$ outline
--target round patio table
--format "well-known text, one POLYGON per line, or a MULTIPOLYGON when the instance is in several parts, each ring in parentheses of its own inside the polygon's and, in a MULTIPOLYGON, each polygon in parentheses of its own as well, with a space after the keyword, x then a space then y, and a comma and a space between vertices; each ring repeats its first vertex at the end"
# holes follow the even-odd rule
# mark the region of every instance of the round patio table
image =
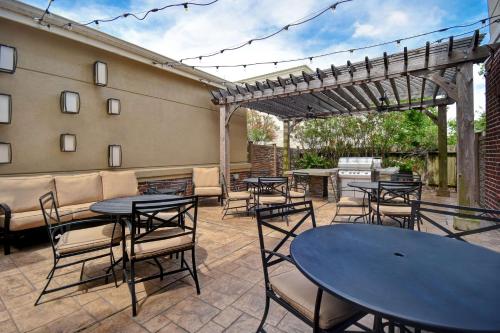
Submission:
POLYGON ((110 199, 97 202, 91 205, 89 209, 94 212, 102 214, 117 216, 132 215, 132 202, 137 201, 164 200, 174 199, 177 198, 181 199, 182 197, 176 195, 166 194, 155 194, 151 195, 141 195, 110 199))
POLYGON ((340 298, 357 305, 364 310, 377 316, 393 320, 399 323, 424 329, 453 332, 500 332, 500 317, 497 312, 500 305, 500 290, 498 284, 500 273, 500 253, 461 241, 432 234, 384 226, 362 224, 326 226, 311 229, 300 234, 291 244, 290 253, 299 270, 314 283, 324 290, 340 298))
MULTIPOLYGON (((258 186, 259 181, 257 180, 260 178, 256 177, 252 177, 248 178, 241 180, 248 185, 257 186, 258 186)), ((263 183, 283 183, 283 180, 262 180, 263 183)))
POLYGON ((348 186, 357 188, 366 192, 369 192, 373 190, 378 190, 378 182, 354 182, 346 184, 348 185, 348 186))

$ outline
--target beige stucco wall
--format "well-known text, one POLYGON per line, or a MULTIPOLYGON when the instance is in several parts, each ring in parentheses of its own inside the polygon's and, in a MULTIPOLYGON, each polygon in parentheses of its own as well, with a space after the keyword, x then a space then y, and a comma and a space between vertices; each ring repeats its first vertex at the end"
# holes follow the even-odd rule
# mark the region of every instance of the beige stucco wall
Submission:
MULTIPOLYGON (((13 109, 12 124, 0 126, 0 141, 12 143, 13 164, 0 165, 0 175, 12 174, 65 172, 103 169, 107 169, 107 149, 109 144, 121 144, 123 154, 123 168, 161 168, 183 169, 198 165, 219 164, 219 124, 218 109, 210 102, 209 88, 202 83, 173 74, 108 52, 103 50, 6 20, 0 19, 0 43, 16 47, 18 52, 18 67, 14 74, 0 73, 0 93, 12 94, 13 109), (81 112, 75 115, 61 113, 59 103, 60 92, 64 90, 80 92, 81 112), (98 60, 108 63, 108 87, 99 87, 93 84, 93 63, 98 60), (77 135, 77 151, 73 153, 60 153, 59 136, 63 133, 72 133, 77 135), (121 116, 109 116, 106 111, 107 98, 118 98, 121 102, 121 116)), ((247 161, 246 144, 246 120, 244 112, 232 116, 230 127, 231 141, 231 162, 240 165, 247 161)))

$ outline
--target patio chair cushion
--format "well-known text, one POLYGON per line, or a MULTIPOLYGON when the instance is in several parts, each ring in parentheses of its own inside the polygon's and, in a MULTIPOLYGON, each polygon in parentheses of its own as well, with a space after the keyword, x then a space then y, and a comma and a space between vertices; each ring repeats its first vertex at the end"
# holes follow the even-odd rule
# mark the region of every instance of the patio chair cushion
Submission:
POLYGON ((240 191, 238 192, 228 192, 228 198, 231 200, 246 200, 251 199, 252 195, 250 192, 246 191, 240 191))
MULTIPOLYGON (((160 228, 141 238, 141 240, 151 240, 143 243, 136 243, 134 249, 134 258, 138 259, 151 256, 159 255, 165 253, 172 252, 176 250, 187 249, 194 246, 192 235, 184 235, 166 239, 152 240, 161 237, 174 236, 174 235, 184 233, 184 230, 180 228, 175 227, 173 228, 160 228)), ((131 235, 126 235, 126 250, 129 257, 132 257, 131 252, 131 235)))
POLYGON ((215 186, 213 187, 195 187, 194 194, 194 195, 203 196, 218 196, 222 194, 222 190, 220 186, 215 186))
POLYGON ((353 197, 341 197, 337 203, 338 206, 345 207, 358 207, 363 206, 366 204, 366 200, 363 199, 365 198, 353 197))
POLYGON ((0 177, 0 202, 7 204, 13 213, 34 211, 40 209, 39 198, 48 192, 52 191, 55 193, 54 181, 52 176, 39 176, 37 177, 12 177, 6 178, 0 177))
POLYGON ((290 190, 289 193, 289 197, 292 198, 301 198, 305 197, 305 193, 304 192, 294 191, 290 190))
POLYGON ((93 212, 89 209, 90 207, 94 202, 86 202, 88 203, 84 203, 66 206, 63 208, 71 211, 73 215, 73 219, 76 220, 90 218, 94 217, 101 216, 101 214, 93 212))
POLYGON ((219 167, 213 167, 211 168, 193 168, 193 182, 196 188, 201 187, 215 187, 220 186, 219 175, 219 167))
MULTIPOLYGON (((45 226, 45 223, 42 211, 40 210, 34 210, 36 211, 31 211, 15 213, 12 213, 10 223, 10 231, 17 231, 40 227, 45 226)), ((60 217, 61 222, 67 222, 71 220, 72 216, 71 211, 63 208, 58 210, 60 217)), ((0 216, 0 226, 4 227, 4 216, 0 216)), ((56 221, 52 221, 53 224, 56 221)))
MULTIPOLYGON (((296 269, 276 276, 270 277, 270 281, 273 291, 298 311, 312 321, 314 320, 314 311, 316 298, 318 287, 311 282, 301 273, 296 269)), ((351 305, 337 298, 324 291, 320 309, 319 326, 323 329, 328 329, 344 321, 359 312, 351 305)))
POLYGON ((105 225, 75 230, 70 230, 64 233, 58 241, 56 245, 56 251, 60 254, 65 254, 88 250, 104 246, 111 245, 111 241, 117 245, 121 237, 120 227, 118 224, 113 235, 113 230, 114 224, 107 224, 105 225))
POLYGON ((102 189, 101 178, 98 173, 92 173, 90 174, 85 174, 66 176, 58 176, 54 177, 57 194, 58 205, 61 207, 64 206, 79 204, 98 201, 102 200, 102 189))
MULTIPOLYGON (((379 205, 379 211, 380 215, 387 216, 410 216, 411 214, 411 207, 409 206, 384 205, 383 205, 379 205)), ((377 212, 377 204, 372 202, 371 207, 374 212, 377 212)))
POLYGON ((103 194, 103 200, 109 199, 137 195, 138 193, 138 184, 135 172, 131 171, 111 172, 113 171, 102 171, 101 173, 103 194))
POLYGON ((286 202, 286 197, 282 196, 278 196, 267 195, 263 196, 259 196, 259 204, 267 205, 280 204, 285 204, 286 202))

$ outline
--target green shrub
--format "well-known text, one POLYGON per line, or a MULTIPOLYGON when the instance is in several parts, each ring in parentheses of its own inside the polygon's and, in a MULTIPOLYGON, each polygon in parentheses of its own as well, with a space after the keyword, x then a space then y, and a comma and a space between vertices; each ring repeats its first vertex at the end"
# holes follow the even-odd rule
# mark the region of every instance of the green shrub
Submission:
POLYGON ((331 161, 330 161, 326 158, 313 152, 307 152, 297 161, 296 166, 301 169, 318 168, 330 168, 331 166, 331 161))

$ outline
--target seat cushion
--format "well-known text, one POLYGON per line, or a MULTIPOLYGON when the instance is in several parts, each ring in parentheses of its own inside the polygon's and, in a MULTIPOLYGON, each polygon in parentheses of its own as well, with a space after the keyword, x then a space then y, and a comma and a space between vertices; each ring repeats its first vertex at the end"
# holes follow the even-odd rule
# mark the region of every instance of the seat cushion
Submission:
MULTIPOLYGON (((382 205, 379 205, 379 211, 380 215, 389 216, 411 216, 411 207, 409 206, 386 205, 384 205, 380 204, 382 205)), ((371 207, 374 212, 377 212, 377 204, 372 202, 371 207)))
POLYGON ((216 186, 214 187, 195 187, 194 194, 194 195, 203 196, 218 196, 222 194, 222 190, 220 186, 216 186))
POLYGON ((90 207, 94 202, 87 202, 89 203, 84 203, 80 204, 65 206, 63 208, 71 211, 73 216, 73 219, 76 220, 90 218, 99 216, 103 216, 101 214, 93 212, 89 209, 90 207))
POLYGON ((211 168, 193 168, 193 182, 196 187, 215 187, 220 186, 219 173, 219 167, 213 167, 211 168))
POLYGON ((119 225, 116 226, 114 234, 113 233, 114 224, 107 224, 101 226, 85 228, 86 229, 71 230, 64 233, 58 241, 56 245, 56 251, 60 254, 67 254, 87 250, 104 246, 111 245, 112 240, 114 245, 120 241, 121 235, 121 230, 119 225))
MULTIPOLYGON (((184 235, 167 239, 153 240, 155 238, 172 236, 179 234, 184 233, 184 230, 180 228, 175 227, 173 228, 160 228, 141 238, 143 240, 152 240, 147 242, 135 244, 134 251, 134 257, 137 259, 161 254, 171 252, 177 250, 186 249, 194 246, 191 235, 184 235)), ((126 235, 126 250, 129 257, 132 257, 131 250, 131 235, 126 235)))
POLYGON ((237 192, 229 192, 228 194, 228 198, 231 200, 246 200, 251 199, 252 195, 250 192, 246 191, 241 191, 237 192))
POLYGON ((338 206, 345 207, 357 207, 364 206, 366 202, 367 201, 363 199, 365 198, 353 197, 341 197, 337 203, 338 206))
POLYGON ((54 180, 52 176, 39 176, 37 177, 0 177, 0 202, 7 204, 13 213, 39 210, 40 208, 39 198, 43 195, 51 191, 55 192, 54 180))
MULTIPOLYGON (((46 226, 43 215, 41 210, 35 210, 26 212, 14 213, 11 215, 10 226, 10 231, 17 231, 46 226)), ((68 222, 72 220, 72 216, 71 211, 63 208, 58 210, 58 214, 59 212, 61 222, 68 222)), ((0 216, 0 224, 3 228, 5 220, 4 216, 0 216)), ((56 223, 53 219, 50 223, 56 223)))
POLYGON ((54 177, 57 194, 58 203, 60 207, 85 203, 98 201, 102 200, 102 191, 101 176, 97 173, 93 173, 89 174, 85 174, 66 176, 58 176, 54 177))
POLYGON ((305 197, 305 193, 297 191, 289 191, 289 197, 292 198, 301 198, 305 197))
POLYGON ((268 205, 281 204, 285 204, 286 202, 286 197, 282 196, 270 196, 262 195, 258 197, 259 199, 259 204, 268 205))
POLYGON ((102 182, 103 196, 103 200, 121 197, 133 196, 138 194, 138 184, 136 176, 134 171, 115 171, 117 172, 109 171, 100 172, 102 182))
MULTIPOLYGON (((315 304, 318 288, 301 273, 296 268, 294 270, 271 277, 270 281, 273 291, 298 311, 313 322, 315 304)), ((319 323, 320 328, 324 329, 328 329, 344 321, 358 313, 354 306, 337 298, 324 291, 320 308, 319 323)))

